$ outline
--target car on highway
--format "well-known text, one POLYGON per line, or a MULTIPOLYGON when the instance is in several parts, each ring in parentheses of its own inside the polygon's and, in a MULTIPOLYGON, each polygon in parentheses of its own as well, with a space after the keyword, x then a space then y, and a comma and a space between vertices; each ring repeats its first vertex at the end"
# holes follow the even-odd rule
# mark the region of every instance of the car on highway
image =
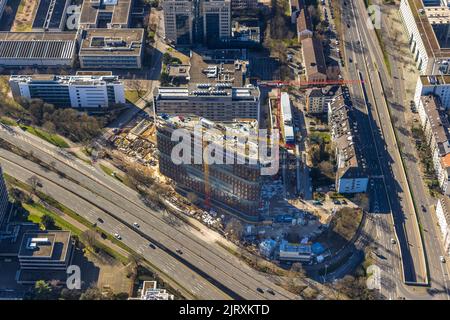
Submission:
POLYGON ((149 243, 149 247, 152 249, 156 249, 156 247, 153 243, 149 243))
POLYGON ((136 222, 134 222, 133 225, 135 228, 139 228, 141 226, 136 222))
POLYGON ((266 290, 269 294, 274 295, 275 295, 275 292, 273 290, 269 288, 269 289, 266 290))
POLYGON ((391 238, 390 242, 391 240, 391 244, 396 244, 396 240, 393 238, 391 238))
POLYGON ((446 261, 444 256, 443 256, 438 257, 440 258, 440 262, 443 263, 447 262, 446 261))
POLYGON ((101 223, 104 223, 104 220, 103 219, 99 217, 98 219, 97 217, 97 221, 101 223))
POLYGON ((121 240, 121 238, 120 234, 116 233, 115 232, 114 236, 116 239, 121 240))
POLYGON ((183 254, 182 250, 180 249, 176 249, 176 252, 181 255, 183 254))
POLYGON ((258 287, 256 290, 260 293, 264 293, 264 290, 263 289, 258 287))

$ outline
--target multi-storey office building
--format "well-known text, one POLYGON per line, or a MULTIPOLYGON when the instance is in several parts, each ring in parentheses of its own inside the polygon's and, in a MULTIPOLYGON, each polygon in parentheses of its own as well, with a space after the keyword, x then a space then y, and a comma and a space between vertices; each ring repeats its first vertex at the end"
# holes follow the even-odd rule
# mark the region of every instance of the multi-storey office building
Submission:
POLYGON ((124 83, 116 76, 71 76, 37 75, 31 76, 21 75, 14 75, 10 77, 10 85, 14 98, 23 97, 29 99, 37 98, 54 105, 58 107, 69 107, 88 110, 94 109, 99 110, 107 108, 117 104, 121 104, 125 103, 124 83))
POLYGON ((71 237, 71 233, 68 231, 38 231, 34 232, 28 232, 24 234, 18 256, 21 270, 40 270, 44 271, 53 270, 66 270, 72 259, 74 246, 71 237))
POLYGON ((231 121, 242 118, 259 120, 260 106, 260 92, 258 88, 253 86, 241 87, 233 87, 229 84, 215 83, 217 84, 192 84, 187 87, 163 87, 155 88, 154 95, 154 105, 156 114, 161 115, 165 114, 172 115, 194 115, 207 118, 214 121, 231 121))
POLYGON ((84 0, 82 6, 79 22, 79 26, 83 29, 107 27, 108 28, 128 28, 130 19, 133 0, 84 0))
POLYGON ((204 43, 211 45, 217 44, 220 40, 224 40, 228 39, 231 35, 231 0, 202 0, 203 7, 202 5, 203 27, 204 43))
POLYGON ((191 45, 194 41, 194 19, 196 12, 197 1, 193 0, 164 0, 162 4, 164 15, 165 39, 179 45, 191 45))
POLYGON ((0 20, 2 16, 5 8, 6 6, 7 0, 0 0, 0 20))
POLYGON ((211 203, 223 205, 239 212, 247 218, 256 220, 258 216, 258 210, 260 206, 261 180, 261 164, 258 159, 258 155, 250 152, 244 152, 237 145, 237 141, 248 136, 249 132, 257 131, 258 125, 257 121, 240 120, 235 122, 225 123, 215 123, 204 118, 176 116, 158 117, 157 134, 157 140, 159 155, 159 168, 161 173, 175 181, 179 187, 203 195, 209 191, 211 203), (192 151, 189 157, 191 162, 186 164, 176 164, 172 157, 173 148, 180 143, 172 140, 172 135, 175 129, 186 129, 192 140, 186 144, 192 151), (196 164, 195 151, 198 147, 201 153, 208 142, 208 149, 210 145, 222 146, 222 151, 216 148, 215 159, 223 159, 223 164, 213 163, 206 166, 202 158, 201 164, 196 164), (194 138, 194 126, 202 126, 209 129, 215 129, 215 132, 204 133, 202 139, 194 138), (233 151, 231 165, 225 157, 225 151, 233 151), (245 163, 238 162, 238 157, 245 159, 245 163))
POLYGON ((2 224, 2 222, 6 215, 8 206, 8 194, 7 189, 3 175, 3 171, 0 165, 0 227, 2 224))
POLYGON ((177 45, 191 45, 195 43, 204 43, 210 45, 219 44, 221 40, 227 40, 231 35, 231 0, 164 0, 163 4, 165 29, 165 35, 166 39, 177 45))
POLYGON ((68 32, 0 32, 0 66, 11 67, 24 67, 28 66, 37 67, 68 67, 73 65, 76 51, 76 41, 77 43, 76 33, 68 32))
POLYGON ((144 40, 144 29, 88 29, 83 32, 80 46, 79 57, 81 68, 86 68, 121 69, 138 69, 142 67, 142 63, 144 40))

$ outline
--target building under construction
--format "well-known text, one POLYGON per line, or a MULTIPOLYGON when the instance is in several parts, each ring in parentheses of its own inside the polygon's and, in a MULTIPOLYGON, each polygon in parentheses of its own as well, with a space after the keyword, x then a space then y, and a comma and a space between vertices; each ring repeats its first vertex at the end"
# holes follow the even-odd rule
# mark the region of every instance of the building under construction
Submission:
POLYGON ((258 210, 261 202, 261 163, 258 158, 258 152, 252 152, 258 148, 258 139, 253 142, 248 140, 248 132, 257 132, 258 122, 254 120, 242 120, 226 123, 215 123, 206 119, 193 116, 189 117, 164 115, 158 118, 157 133, 157 140, 160 172, 174 181, 179 188, 194 192, 205 200, 205 207, 213 206, 217 208, 222 208, 239 214, 244 218, 254 220, 259 218, 258 210), (187 142, 191 151, 191 163, 176 164, 171 157, 173 148, 181 142, 170 139, 175 129, 185 128, 192 140, 187 142), (201 157, 202 163, 198 165, 194 158, 195 148, 204 149, 222 145, 221 151, 215 151, 214 157, 223 159, 223 164, 217 163, 205 163, 202 152, 201 157), (203 135, 200 139, 194 137, 194 128, 199 128, 203 135), (242 144, 238 146, 238 142, 245 141, 246 148, 242 148, 242 144), (206 129, 214 129, 213 133, 206 129))

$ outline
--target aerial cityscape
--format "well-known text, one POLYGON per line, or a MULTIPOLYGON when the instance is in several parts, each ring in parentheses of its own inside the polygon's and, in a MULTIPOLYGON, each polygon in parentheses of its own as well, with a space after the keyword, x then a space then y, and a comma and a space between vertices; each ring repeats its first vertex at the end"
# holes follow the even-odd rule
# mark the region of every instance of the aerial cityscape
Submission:
POLYGON ((450 300, 450 215, 450 2, 445 0, 0 0, 0 300, 168 300, 181 305, 176 314, 213 317, 213 309, 190 308, 185 300, 259 300, 265 303, 222 311, 223 315, 269 314, 272 300, 391 300, 450 300))

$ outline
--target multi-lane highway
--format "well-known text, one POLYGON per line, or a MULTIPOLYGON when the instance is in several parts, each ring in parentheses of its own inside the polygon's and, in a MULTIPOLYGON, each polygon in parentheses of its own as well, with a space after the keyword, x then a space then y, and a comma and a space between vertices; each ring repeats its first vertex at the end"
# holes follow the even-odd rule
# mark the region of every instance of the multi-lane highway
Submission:
MULTIPOLYGON (((353 92, 358 102, 362 96, 367 107, 367 113, 375 147, 382 175, 374 178, 370 192, 372 203, 371 209, 376 227, 374 236, 383 256, 388 258, 377 263, 382 267, 384 279, 383 286, 387 297, 402 296, 420 298, 431 298, 426 290, 415 290, 404 286, 402 280, 413 283, 426 283, 428 279, 428 273, 421 236, 416 216, 414 204, 410 189, 414 192, 417 183, 409 184, 398 148, 385 98, 386 91, 391 90, 389 77, 384 67, 383 55, 377 43, 377 39, 374 31, 369 29, 367 22, 368 16, 363 1, 346 1, 348 10, 344 10, 343 27, 346 41, 345 48, 348 70, 347 76, 353 78, 359 76, 365 81, 360 90, 353 88, 353 92), (393 216, 385 214, 381 204, 385 203, 385 197, 393 216), (394 242, 400 243, 400 252, 394 242), (352 57, 353 63, 349 63, 348 57, 352 57), (396 228, 395 233, 392 227, 394 221, 396 228), (399 235, 397 240, 394 235, 399 235)), ((439 298, 448 298, 446 272, 442 271, 443 267, 439 266, 440 274, 430 274, 430 285, 443 295, 433 295, 439 298)), ((430 264, 430 258, 437 262, 438 256, 427 256, 428 268, 430 264)), ((440 251, 435 249, 432 254, 436 255, 440 251)), ((433 248, 437 244, 432 242, 433 248)))
MULTIPOLYGON (((165 259, 170 259, 168 265, 185 265, 180 270, 188 268, 197 273, 197 278, 202 277, 208 282, 198 282, 202 289, 195 290, 188 278, 192 275, 180 276, 176 279, 196 295, 200 294, 205 286, 210 288, 202 294, 204 298, 222 298, 226 295, 232 298, 255 299, 295 299, 296 296, 277 286, 264 275, 252 269, 243 262, 196 230, 184 224, 172 224, 165 220, 162 212, 155 211, 147 207, 140 199, 138 193, 94 168, 54 147, 33 136, 19 130, 12 133, 1 130, 0 137, 28 152, 33 151, 33 155, 64 174, 66 178, 52 172, 45 171, 37 165, 3 150, 1 154, 2 162, 6 162, 5 171, 14 176, 19 176, 18 169, 31 171, 42 178, 64 189, 75 197, 70 203, 56 192, 52 194, 54 198, 71 208, 75 205, 76 199, 91 204, 83 209, 76 207, 76 211, 92 222, 96 222, 98 209, 106 213, 118 221, 113 231, 121 234, 124 242, 136 251, 142 250, 143 245, 149 246, 149 241, 158 245, 163 250, 165 259), (276 295, 258 292, 257 288, 265 289, 272 288, 276 295), (139 236, 139 244, 130 239, 128 235, 139 236), (139 223, 141 227, 138 231, 132 227, 133 222, 139 223), (222 294, 213 294, 214 290, 222 291, 222 294), (181 250, 183 254, 176 254, 177 249, 181 250)), ((162 269, 166 264, 162 262, 158 267, 162 269)), ((146 254, 150 255, 154 252, 148 249, 146 254)), ((150 257, 149 261, 154 262, 150 257)))

